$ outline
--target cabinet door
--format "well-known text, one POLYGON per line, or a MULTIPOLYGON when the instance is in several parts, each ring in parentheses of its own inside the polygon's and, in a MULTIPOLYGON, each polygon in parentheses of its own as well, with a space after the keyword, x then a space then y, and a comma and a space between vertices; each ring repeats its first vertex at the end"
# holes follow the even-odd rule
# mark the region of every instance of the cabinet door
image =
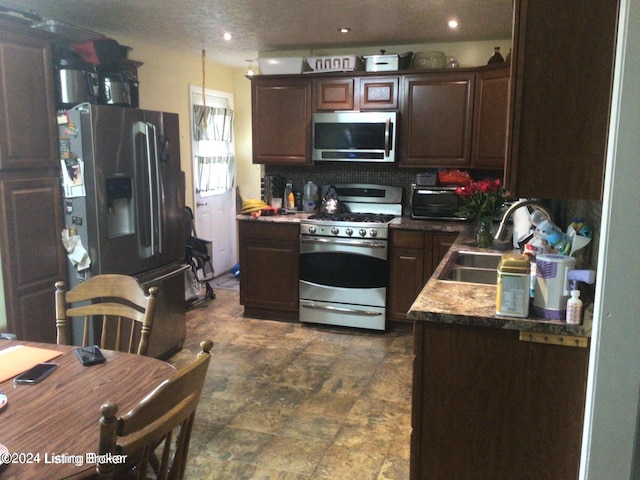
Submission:
POLYGON ((57 140, 53 78, 53 66, 50 46, 45 40, 7 31, 0 29, 0 116, 0 170, 20 169, 44 167, 55 167, 57 162, 57 140))
POLYGON ((333 78, 331 79, 317 79, 315 82, 316 110, 320 111, 325 110, 331 111, 342 110, 354 110, 354 92, 355 78, 333 78))
POLYGON ((310 146, 311 130, 311 80, 304 78, 274 79, 252 78, 252 126, 253 162, 261 164, 311 164, 311 150, 310 146))
POLYGON ((584 0, 578 10, 568 2, 554 2, 550 0, 522 0, 515 3, 515 33, 512 60, 514 86, 510 148, 506 174, 508 187, 516 197, 601 200, 608 133, 618 9, 619 0, 584 0))
POLYGON ((431 276, 454 242, 458 234, 456 233, 434 233, 432 236, 432 261, 427 279, 431 276))
POLYGON ((390 267, 390 272, 388 296, 388 316, 389 320, 407 321, 407 312, 421 290, 425 283, 425 265, 430 269, 431 261, 431 256, 424 244, 431 239, 428 235, 421 231, 415 232, 395 229, 391 232, 389 257, 390 267))
POLYGON ((470 166, 471 140, 471 127, 473 103, 474 73, 449 73, 440 74, 411 75, 404 78, 404 97, 402 105, 402 154, 399 162, 401 166, 470 166))
POLYGON ((398 109, 398 93, 399 81, 398 77, 362 77, 359 82, 360 90, 359 94, 360 110, 373 110, 398 109))
POLYGON ((482 479, 505 480, 578 479, 589 349, 519 341, 519 331, 495 328, 454 325, 418 321, 415 325, 415 351, 412 414, 411 480, 432 479, 482 479))
POLYGON ((282 319, 298 319, 298 280, 299 250, 298 246, 299 224, 282 224, 263 222, 239 221, 239 254, 242 273, 240 283, 240 303, 245 306, 245 310, 260 317, 282 319))
POLYGON ((60 238, 63 223, 62 217, 60 185, 57 177, 40 177, 31 172, 20 177, 14 174, 12 179, 4 179, 0 172, 0 251, 2 255, 2 268, 8 328, 22 340, 56 343, 54 288, 55 281, 66 280, 66 260, 60 238))
POLYGON ((476 167, 495 168, 503 169, 506 155, 509 79, 509 63, 497 68, 479 72, 476 78, 475 99, 472 145, 472 165, 476 167))

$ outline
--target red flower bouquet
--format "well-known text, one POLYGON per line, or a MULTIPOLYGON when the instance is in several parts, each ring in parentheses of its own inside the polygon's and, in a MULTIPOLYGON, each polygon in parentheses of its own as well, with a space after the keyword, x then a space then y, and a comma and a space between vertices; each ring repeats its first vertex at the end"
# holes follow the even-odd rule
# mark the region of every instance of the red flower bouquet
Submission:
POLYGON ((460 216, 466 216, 470 219, 474 219, 478 218, 485 219, 494 219, 500 214, 505 202, 507 198, 500 179, 486 179, 475 182, 473 180, 469 185, 457 187, 455 193, 463 198, 462 206, 456 214, 460 216))

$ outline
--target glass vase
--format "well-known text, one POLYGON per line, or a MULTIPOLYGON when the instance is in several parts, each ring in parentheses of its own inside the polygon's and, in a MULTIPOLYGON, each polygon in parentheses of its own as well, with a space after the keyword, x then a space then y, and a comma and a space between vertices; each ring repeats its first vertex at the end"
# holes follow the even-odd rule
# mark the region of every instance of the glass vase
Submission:
POLYGON ((478 247, 485 248, 491 248, 493 243, 493 234, 492 223, 493 217, 480 217, 478 221, 476 235, 476 243, 478 247))

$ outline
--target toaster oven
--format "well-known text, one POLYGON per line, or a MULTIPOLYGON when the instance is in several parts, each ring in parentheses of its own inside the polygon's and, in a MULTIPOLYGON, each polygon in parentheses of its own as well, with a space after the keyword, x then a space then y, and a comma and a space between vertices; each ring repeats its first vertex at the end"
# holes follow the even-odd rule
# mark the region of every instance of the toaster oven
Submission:
POLYGON ((455 193, 456 187, 425 186, 413 184, 412 189, 411 202, 410 209, 412 218, 418 219, 441 220, 454 220, 459 221, 468 219, 466 216, 459 216, 455 214, 461 208, 461 197, 455 193))

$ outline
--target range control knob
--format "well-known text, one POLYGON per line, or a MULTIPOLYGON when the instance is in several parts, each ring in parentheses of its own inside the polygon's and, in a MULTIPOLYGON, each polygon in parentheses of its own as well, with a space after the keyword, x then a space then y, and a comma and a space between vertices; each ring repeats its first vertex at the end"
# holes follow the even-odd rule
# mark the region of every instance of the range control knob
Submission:
POLYGON ((331 227, 331 233, 334 235, 338 235, 339 233, 339 229, 337 227, 333 227, 332 229, 331 227))
POLYGON ((359 234, 361 237, 365 237, 367 233, 366 229, 361 229, 359 230, 359 234))
POLYGON ((353 234, 353 230, 351 228, 347 228, 345 231, 346 235, 351 236, 353 234))
POLYGON ((372 238, 378 237, 377 236, 377 231, 373 229, 369 231, 369 233, 372 238))
POLYGON ((316 232, 316 228, 315 226, 311 226, 308 228, 308 232, 311 234, 315 234, 316 232))

